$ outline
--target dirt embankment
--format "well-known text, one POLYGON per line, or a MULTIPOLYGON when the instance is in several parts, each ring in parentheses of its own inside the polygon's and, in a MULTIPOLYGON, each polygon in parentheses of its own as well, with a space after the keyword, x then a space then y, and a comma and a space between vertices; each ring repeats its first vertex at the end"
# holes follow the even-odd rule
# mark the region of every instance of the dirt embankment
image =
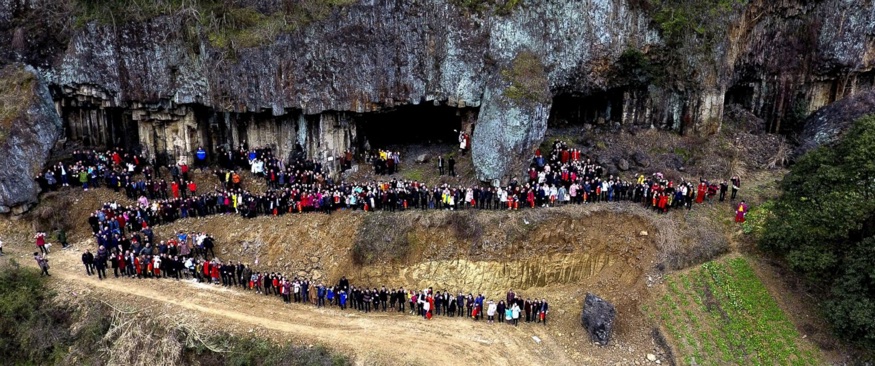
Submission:
MULTIPOLYGON (((71 204, 64 209, 71 217, 81 218, 69 235, 75 250, 51 253, 54 275, 65 284, 59 288, 116 300, 127 306, 147 306, 156 303, 195 313, 213 326, 260 331, 278 337, 321 343, 354 356, 357 362, 407 363, 417 359, 474 360, 491 363, 545 364, 591 362, 622 363, 652 349, 650 325, 639 309, 649 297, 648 277, 657 273, 659 231, 648 214, 615 204, 515 212, 421 212, 385 213, 339 212, 332 215, 311 214, 243 219, 237 216, 219 216, 202 219, 187 219, 155 228, 157 240, 167 239, 178 230, 209 232, 217 238, 216 252, 221 259, 246 262, 259 270, 280 272, 332 283, 343 275, 360 285, 417 288, 481 293, 497 301, 510 287, 525 297, 546 298, 551 304, 551 322, 548 327, 522 324, 518 329, 457 319, 442 319, 422 324, 416 317, 394 313, 365 315, 293 305, 287 312, 279 299, 183 282, 112 279, 101 281, 82 275, 79 257, 84 249, 94 247, 84 216, 107 199, 122 199, 119 194, 101 189, 87 192, 70 192, 71 204), (616 303, 619 315, 615 331, 616 344, 607 348, 592 346, 578 322, 584 293, 593 292, 616 303), (410 343, 427 350, 427 357, 416 352, 398 352, 397 345, 410 343), (369 245, 370 256, 356 256, 362 245, 369 245), (532 340, 533 334, 543 341, 539 344, 532 340)), ((8 248, 29 264, 31 222, 5 222, 2 236, 8 248)))

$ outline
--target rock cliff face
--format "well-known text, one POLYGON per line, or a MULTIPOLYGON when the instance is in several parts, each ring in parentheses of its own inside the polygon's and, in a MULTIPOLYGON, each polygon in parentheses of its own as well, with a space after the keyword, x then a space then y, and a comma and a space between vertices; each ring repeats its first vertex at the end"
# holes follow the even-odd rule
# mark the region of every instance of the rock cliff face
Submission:
POLYGON ((12 211, 21 212, 36 202, 37 186, 33 178, 40 173, 51 149, 61 133, 62 125, 61 120, 53 107, 51 96, 45 83, 32 68, 17 64, 0 68, 0 156, 0 214, 12 211))
MULTIPOLYGON (((271 145, 285 155, 298 140, 313 158, 326 161, 347 149, 361 151, 373 137, 363 133, 362 123, 403 105, 435 105, 476 110, 471 124, 438 127, 473 129, 472 152, 479 179, 508 179, 514 161, 540 142, 553 112, 571 108, 582 111, 574 122, 607 122, 669 129, 684 133, 708 134, 720 130, 724 104, 739 104, 766 121, 769 132, 798 131, 805 116, 831 102, 873 87, 875 16, 873 4, 844 0, 727 0, 714 4, 683 0, 661 2, 614 0, 571 1, 567 0, 525 1, 500 15, 490 6, 478 10, 457 6, 454 0, 424 1, 341 1, 294 29, 269 30, 284 1, 250 0, 233 2, 250 10, 249 27, 267 34, 258 41, 238 42, 210 32, 193 9, 171 5, 157 16, 134 20, 118 13, 108 22, 93 21, 76 10, 79 0, 0 1, 0 41, 11 46, 0 51, 0 63, 16 60, 36 66, 49 83, 68 138, 92 145, 140 146, 151 155, 173 158, 189 154, 199 146, 235 145, 244 140, 251 145, 271 145), (521 54, 530 55, 541 67, 541 72, 517 74, 512 67, 521 54), (685 10, 701 18, 667 18, 664 14, 681 14, 685 10)), ((308 0, 304 4, 330 3, 308 0)))

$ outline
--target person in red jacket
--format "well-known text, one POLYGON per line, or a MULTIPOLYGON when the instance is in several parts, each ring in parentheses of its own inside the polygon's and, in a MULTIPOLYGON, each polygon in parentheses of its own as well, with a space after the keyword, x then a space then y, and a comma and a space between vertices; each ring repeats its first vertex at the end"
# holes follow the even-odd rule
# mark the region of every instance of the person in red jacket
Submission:
POLYGON ((696 203, 703 203, 705 196, 707 192, 708 186, 703 180, 698 186, 697 192, 695 200, 696 200, 696 203))
POLYGON ((219 279, 220 275, 219 270, 219 266, 217 265, 211 265, 211 276, 214 284, 217 285, 219 284, 219 279))
POLYGON ((175 181, 174 180, 171 184, 171 188, 172 194, 174 198, 179 198, 180 196, 179 188, 179 184, 175 181))
POLYGON ((189 181, 188 184, 188 189, 191 196, 193 197, 196 195, 197 191, 197 186, 195 182, 193 181, 189 181))

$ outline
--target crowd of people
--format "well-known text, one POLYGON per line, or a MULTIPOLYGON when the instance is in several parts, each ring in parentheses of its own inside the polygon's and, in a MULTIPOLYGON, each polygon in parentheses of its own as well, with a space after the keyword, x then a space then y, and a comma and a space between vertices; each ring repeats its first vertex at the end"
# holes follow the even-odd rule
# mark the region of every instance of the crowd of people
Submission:
MULTIPOLYGON (((517 325, 519 320, 546 324, 549 307, 546 299, 523 298, 512 291, 508 291, 506 300, 493 301, 480 294, 459 292, 455 295, 449 291, 434 291, 431 287, 420 290, 407 290, 403 287, 389 289, 384 285, 380 289, 353 285, 344 276, 334 285, 314 283, 303 277, 287 276, 280 272, 257 271, 244 263, 218 260, 213 250, 215 240, 207 233, 187 233, 180 231, 172 238, 154 244, 154 234, 146 228, 126 238, 107 240, 105 234, 99 234, 96 253, 87 248, 81 257, 87 276, 97 275, 100 280, 108 278, 107 269, 112 269, 113 277, 117 278, 194 280, 226 287, 236 287, 259 294, 278 297, 286 303, 312 304, 318 307, 335 306, 341 310, 351 309, 361 312, 391 312, 408 313, 430 319, 434 316, 463 317, 494 322, 497 316, 499 321, 517 325)), ((46 255, 37 252, 33 254, 43 272, 48 275, 48 261, 46 255)))
MULTIPOLYGON (((298 144, 288 160, 275 156, 270 148, 250 148, 243 143, 235 150, 218 150, 218 166, 211 170, 218 181, 210 190, 202 190, 189 176, 189 168, 185 159, 167 166, 170 181, 161 174, 159 165, 146 162, 140 155, 118 149, 101 152, 76 151, 70 161, 54 164, 37 178, 44 191, 77 185, 85 190, 103 185, 126 194, 135 203, 128 205, 108 201, 87 219, 97 243, 94 253, 89 249, 81 256, 87 275, 97 275, 102 281, 110 268, 114 277, 192 279, 281 298, 284 302, 311 303, 318 307, 333 306, 346 310, 410 313, 430 319, 434 316, 465 317, 517 324, 519 319, 546 324, 549 307, 546 299, 525 299, 511 291, 497 302, 479 294, 421 289, 355 287, 344 277, 335 284, 312 283, 306 279, 277 272, 257 271, 245 264, 219 260, 214 254, 215 238, 205 233, 179 232, 170 239, 156 241, 152 226, 168 223, 181 218, 223 214, 238 214, 247 217, 312 212, 330 213, 339 209, 371 211, 422 210, 432 209, 461 210, 468 209, 513 210, 604 202, 629 202, 641 204, 661 213, 713 200, 735 200, 741 184, 739 177, 717 183, 701 179, 697 182, 668 180, 661 173, 637 174, 628 180, 608 174, 606 168, 581 152, 557 140, 548 154, 535 150, 523 181, 513 180, 502 186, 456 186, 448 184, 429 186, 420 182, 393 178, 364 182, 335 182, 323 164, 305 158, 298 144), (263 193, 254 193, 244 187, 244 179, 263 179, 267 188, 263 193)), ((378 175, 390 175, 399 172, 400 153, 378 149, 370 158, 378 175)), ((48 275, 48 247, 45 233, 41 232, 34 237, 39 251, 33 254, 44 275, 48 275)), ((455 161, 451 155, 448 162, 441 156, 436 160, 439 173, 455 176, 455 161)), ((207 170, 210 160, 205 149, 199 148, 194 154, 195 168, 207 170)), ((736 211, 736 222, 743 222, 748 207, 742 200, 736 211)), ((460 131, 460 149, 464 154, 470 147, 470 137, 460 131)), ((348 167, 353 155, 345 151, 341 167, 348 167)))
MULTIPOLYGON (((556 141, 551 152, 545 156, 537 149, 523 181, 512 180, 505 186, 494 187, 477 185, 467 186, 444 184, 429 186, 420 182, 395 178, 365 182, 335 182, 320 163, 305 159, 301 154, 287 162, 274 156, 270 148, 241 149, 223 159, 220 167, 214 171, 218 183, 203 192, 188 176, 187 166, 183 163, 169 167, 171 178, 169 183, 157 176, 148 165, 142 168, 143 175, 137 180, 127 173, 113 187, 123 190, 137 204, 124 206, 109 202, 116 217, 123 217, 126 222, 143 227, 171 222, 181 218, 223 214, 239 214, 249 218, 261 215, 282 215, 292 213, 317 212, 330 213, 339 209, 374 211, 444 209, 449 210, 472 209, 507 210, 605 202, 635 202, 662 213, 674 208, 691 208, 694 203, 716 200, 735 199, 741 183, 738 177, 718 183, 702 179, 697 183, 685 180, 671 181, 658 172, 649 175, 637 174, 631 180, 605 174, 607 169, 561 141, 556 141), (248 179, 264 179, 267 189, 261 194, 244 188, 242 169, 249 170, 248 179)), ((397 154, 382 150, 374 159, 385 160, 386 169, 395 169, 397 163, 387 163, 399 158, 397 154)), ((449 160, 449 174, 454 175, 454 160, 449 160)), ((442 157, 438 159, 438 168, 443 171, 444 161, 442 157)), ((109 182, 116 182, 113 174, 109 174, 109 182)), ((140 166, 131 164, 133 173, 140 166)))

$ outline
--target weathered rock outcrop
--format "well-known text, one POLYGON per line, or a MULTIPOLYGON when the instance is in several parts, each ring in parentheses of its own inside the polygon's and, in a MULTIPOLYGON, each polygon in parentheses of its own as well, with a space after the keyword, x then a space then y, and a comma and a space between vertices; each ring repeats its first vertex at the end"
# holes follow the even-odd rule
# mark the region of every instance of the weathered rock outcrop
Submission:
POLYGON ((527 1, 500 14, 492 8, 472 11, 451 0, 341 2, 344 6, 325 8, 326 1, 301 0, 320 9, 295 26, 283 28, 284 1, 237 0, 232 7, 245 6, 244 19, 230 29, 211 30, 201 18, 213 10, 168 7, 149 17, 118 13, 101 23, 82 14, 79 0, 0 1, 0 45, 0 63, 17 60, 37 67, 48 81, 65 124, 66 137, 94 145, 140 146, 151 155, 185 156, 200 146, 236 145, 244 139, 252 145, 272 145, 283 155, 298 140, 312 157, 326 161, 346 149, 361 150, 369 139, 358 127, 364 114, 392 109, 400 105, 438 104, 451 107, 475 108, 472 151, 479 179, 508 179, 513 163, 541 140, 548 118, 555 109, 575 109, 580 123, 602 121, 669 129, 684 133, 708 134, 720 129, 725 103, 740 104, 765 121, 768 132, 798 131, 806 115, 831 102, 872 88, 875 81, 875 12, 872 4, 840 0, 808 1, 803 0, 731 2, 664 1, 655 6, 641 6, 639 1, 527 1), (532 104, 518 104, 506 72, 522 52, 533 57, 542 68, 534 93, 551 97, 532 104), (706 18, 700 25, 696 19, 667 21, 663 15, 677 13, 706 18), (578 98, 601 95, 601 102, 585 102, 578 98), (569 96, 567 105, 557 105, 560 96, 569 96))
POLYGON ((37 200, 38 187, 33 177, 41 173, 42 167, 56 141, 61 134, 62 122, 55 109, 47 86, 33 68, 19 64, 13 64, 0 69, 0 157, 0 214, 12 211, 21 212, 37 200))
POLYGON ((616 311, 613 304, 591 293, 587 293, 585 298, 583 311, 581 317, 581 323, 590 336, 592 341, 604 346, 608 344, 612 336, 613 327, 616 311))
POLYGON ((846 98, 822 108, 816 112, 806 120, 804 128, 800 137, 801 144, 796 151, 796 155, 801 155, 822 145, 829 145, 838 141, 844 132, 848 130, 857 119, 868 115, 875 114, 875 91, 869 91, 846 98))

